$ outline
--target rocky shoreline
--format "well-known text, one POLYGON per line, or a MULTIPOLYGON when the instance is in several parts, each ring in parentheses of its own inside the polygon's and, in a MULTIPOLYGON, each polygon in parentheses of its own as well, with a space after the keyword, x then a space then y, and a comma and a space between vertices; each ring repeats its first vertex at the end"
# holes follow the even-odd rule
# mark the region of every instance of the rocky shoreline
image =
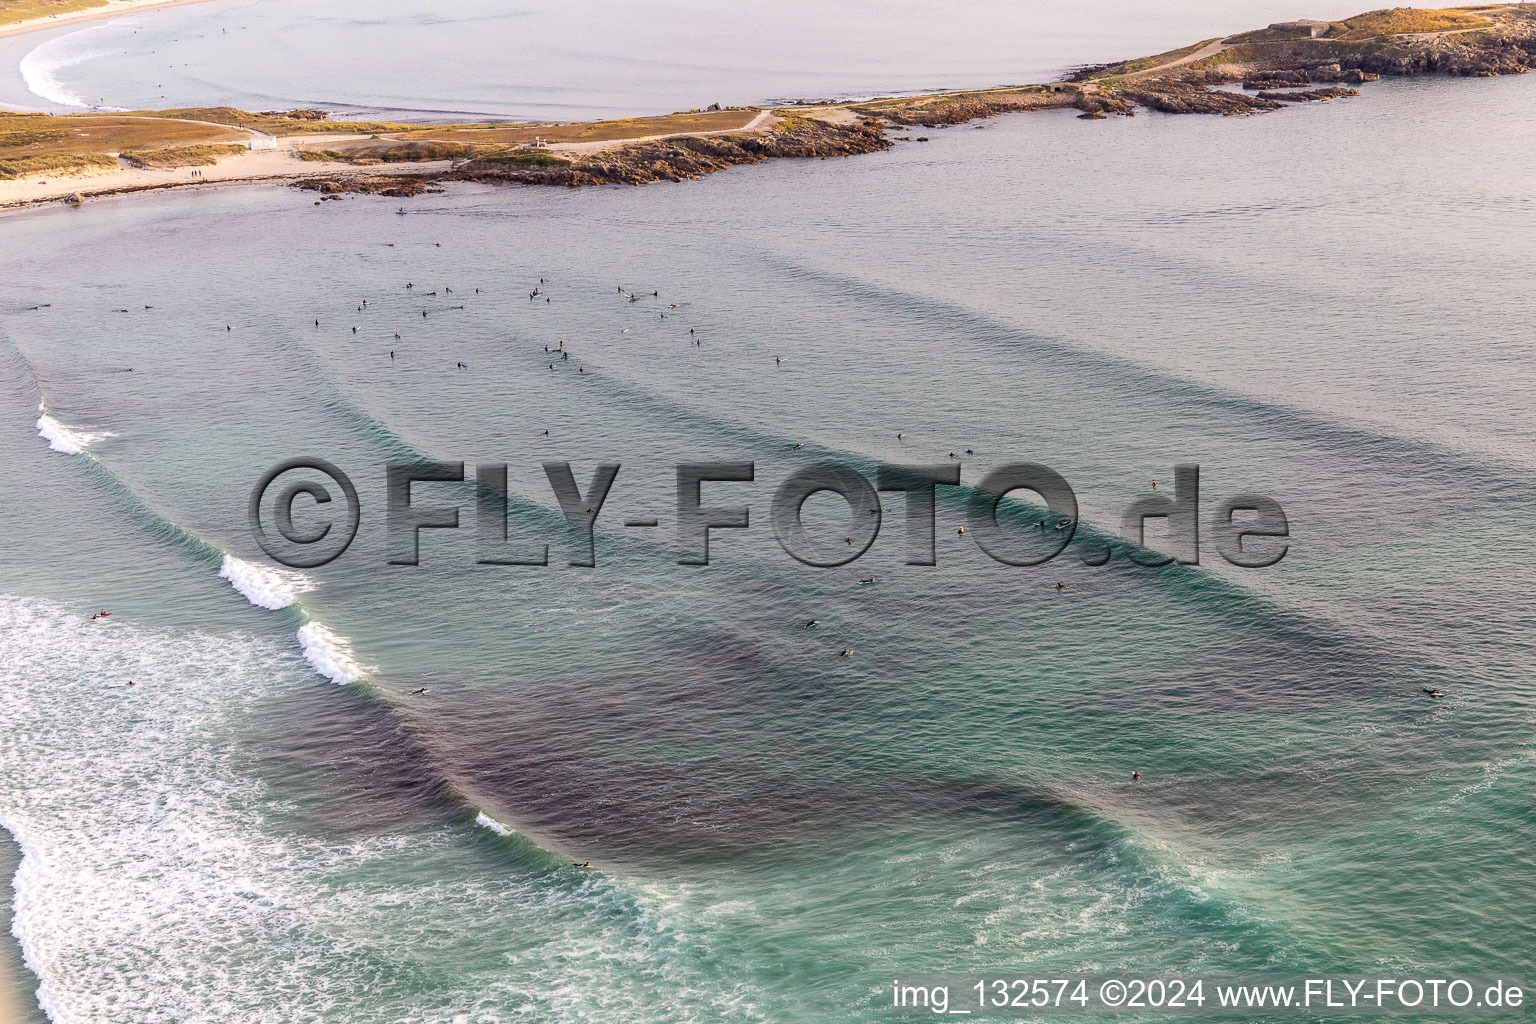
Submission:
POLYGON ((1210 42, 1211 55, 1176 67, 1134 67, 1144 61, 1081 68, 1064 82, 1047 85, 855 103, 839 106, 854 117, 844 124, 785 112, 782 121, 764 133, 668 139, 635 143, 585 157, 522 163, 514 158, 472 160, 409 186, 395 176, 348 180, 341 191, 374 191, 389 195, 417 194, 427 180, 568 186, 644 183, 693 179, 728 167, 774 159, 843 156, 880 151, 913 137, 888 135, 888 130, 914 126, 944 127, 1013 112, 1076 108, 1084 120, 1134 115, 1138 107, 1171 114, 1242 115, 1278 110, 1292 104, 1344 99, 1360 95, 1356 86, 1388 76, 1430 75, 1483 76, 1524 73, 1536 65, 1536 13, 1514 6, 1489 9, 1487 27, 1473 31, 1351 38, 1355 19, 1340 23, 1343 39, 1287 37, 1281 26, 1210 42))
POLYGON ((761 134, 671 138, 627 145, 571 160, 547 156, 531 163, 511 157, 469 160, 448 171, 422 175, 384 175, 336 180, 315 176, 294 183, 296 187, 329 194, 358 193, 404 196, 423 194, 430 182, 455 181, 576 187, 696 179, 726 168, 780 158, 828 158, 870 153, 892 148, 895 143, 885 135, 885 124, 877 119, 864 119, 844 124, 794 117, 761 134))
MULTIPOLYGON (((435 134, 428 126, 355 124, 338 126, 354 133, 318 148, 295 144, 289 150, 301 159, 330 166, 280 176, 296 187, 320 193, 319 203, 357 193, 406 198, 437 190, 435 184, 453 181, 571 187, 691 180, 731 167, 785 158, 822 159, 883 151, 902 141, 928 142, 928 135, 895 134, 914 127, 942 128, 1013 112, 1075 109, 1085 121, 1136 115, 1138 108, 1172 114, 1246 115, 1359 96, 1358 86, 1389 76, 1442 75, 1461 77, 1522 74, 1536 67, 1536 7, 1511 4, 1447 10, 1397 8, 1373 11, 1339 22, 1291 22, 1194 44, 1156 57, 1080 68, 1058 83, 789 107, 746 114, 741 128, 696 130, 698 111, 659 116, 634 126, 635 136, 590 144, 568 130, 563 140, 518 138, 519 126, 456 125, 435 134), (396 163, 416 165, 373 173, 361 167, 396 163), (696 129, 649 135, 672 124, 696 129)), ((244 116, 324 123, 325 111, 307 110, 244 116)), ((588 126, 550 126, 552 130, 607 127, 605 121, 588 126)), ((190 113, 203 125, 218 111, 190 113)))

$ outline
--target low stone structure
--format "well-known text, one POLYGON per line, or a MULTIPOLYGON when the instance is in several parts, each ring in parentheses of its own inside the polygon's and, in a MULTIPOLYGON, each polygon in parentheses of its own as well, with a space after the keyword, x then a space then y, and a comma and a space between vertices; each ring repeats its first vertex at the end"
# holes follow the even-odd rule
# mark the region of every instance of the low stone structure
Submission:
POLYGON ((1273 23, 1267 27, 1272 30, 1306 36, 1310 38, 1322 37, 1330 27, 1328 22, 1306 19, 1301 20, 1273 23))

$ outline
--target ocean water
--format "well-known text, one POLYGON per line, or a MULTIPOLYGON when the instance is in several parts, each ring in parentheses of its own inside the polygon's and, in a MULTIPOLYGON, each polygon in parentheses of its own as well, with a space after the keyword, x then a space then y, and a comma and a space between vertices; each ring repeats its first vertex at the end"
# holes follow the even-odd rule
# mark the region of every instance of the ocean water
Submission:
MULTIPOLYGON (((541 0, 510 5, 492 0, 383 0, 366 4, 328 0, 216 0, 0 41, 0 103, 34 110, 98 106, 135 109, 226 104, 256 110, 305 106, 369 115, 576 120, 650 114, 720 104, 748 104, 1045 81, 1078 64, 1141 56, 1298 15, 1293 0, 1239 0, 1216 7, 1198 0, 1134 6, 1117 0, 1034 0, 1027 4, 982 0, 959 4, 922 0, 717 4, 697 0, 573 5, 541 0)), ((1345 0, 1324 0, 1309 16, 1342 18, 1359 12, 1345 0)))
MULTIPOLYGON (((832 1022, 881 1019, 891 976, 933 970, 1529 971, 1533 945, 1533 443, 1529 278, 1536 255, 1530 79, 1382 82, 1354 100, 1242 119, 1157 116, 1087 124, 1062 111, 1004 117, 867 157, 742 167, 693 183, 570 191, 460 187, 406 203, 255 188, 135 196, 5 215, 0 250, 0 822, 20 846, 13 931, 51 1021, 832 1022), (779 481, 808 463, 948 462, 953 452, 969 485, 1007 461, 1042 461, 1073 483, 1083 523, 1067 555, 1039 569, 999 566, 962 535, 963 502, 940 500, 936 567, 904 566, 902 508, 893 494, 870 552, 836 570, 799 566, 774 541, 766 510, 779 481), (1206 541, 1201 566, 1085 566, 1075 557, 1178 462, 1200 463, 1203 513, 1242 490, 1276 497, 1292 524, 1290 553, 1269 570, 1228 567, 1206 541), (512 535, 550 543, 546 568, 476 565, 471 492, 420 484, 416 501, 460 504, 462 529, 423 532, 420 566, 386 565, 384 466, 425 458, 508 463, 512 535), (330 459, 357 483, 363 524, 349 552, 325 568, 278 572, 250 538, 245 503, 263 470, 297 455, 330 459), (755 482, 706 485, 708 504, 751 506, 751 527, 714 533, 710 567, 678 566, 672 479, 677 462, 754 459, 755 482), (542 461, 624 465, 595 526, 597 567, 572 568, 542 461)), ((840 534, 841 511, 820 503, 809 518, 840 534)))

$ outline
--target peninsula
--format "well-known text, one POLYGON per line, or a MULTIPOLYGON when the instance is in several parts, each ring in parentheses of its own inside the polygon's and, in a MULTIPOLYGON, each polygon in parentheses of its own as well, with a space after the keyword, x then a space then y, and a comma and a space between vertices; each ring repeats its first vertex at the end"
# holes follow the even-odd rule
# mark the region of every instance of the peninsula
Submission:
POLYGON ((474 123, 439 125, 331 120, 326 112, 311 110, 248 112, 223 107, 58 116, 0 112, 0 207, 150 189, 280 181, 319 193, 318 203, 357 192, 409 197, 450 181, 569 186, 681 181, 733 166, 778 158, 847 156, 929 141, 921 132, 1009 112, 1070 108, 1086 121, 1133 115, 1142 108, 1173 114, 1255 114, 1357 95, 1355 86, 1392 75, 1488 76, 1524 73, 1536 65, 1536 6, 1500 4, 1443 9, 1383 9, 1336 22, 1296 21, 1198 42, 1160 55, 1079 69, 1058 82, 847 102, 802 102, 772 109, 714 107, 651 117, 581 123, 474 123))

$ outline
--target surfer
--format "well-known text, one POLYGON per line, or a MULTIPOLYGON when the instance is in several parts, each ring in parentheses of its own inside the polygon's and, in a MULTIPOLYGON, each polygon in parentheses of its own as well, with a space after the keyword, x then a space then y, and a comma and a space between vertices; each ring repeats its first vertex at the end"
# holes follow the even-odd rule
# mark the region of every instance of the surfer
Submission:
POLYGON ((858 581, 860 585, 867 585, 876 583, 877 577, 873 576, 866 579, 861 579, 858 581))
POLYGON ((1421 688, 1421 692, 1433 698, 1438 698, 1443 696, 1442 692, 1432 688, 1421 688))
POLYGON ((1067 586, 1063 583, 1057 582, 1052 589, 1058 590, 1062 590, 1067 589, 1067 586))
POLYGON ((424 695, 430 692, 428 688, 424 687, 412 691, 412 695, 424 695))
POLYGON ((840 659, 841 658, 849 656, 853 653, 851 648, 845 648, 839 655, 840 659))
POLYGON ((818 620, 812 619, 803 625, 801 629, 808 629, 816 627, 818 624, 818 620))
POLYGON ((1133 771, 1132 777, 1134 781, 1139 780, 1140 776, 1139 771, 1133 771))

